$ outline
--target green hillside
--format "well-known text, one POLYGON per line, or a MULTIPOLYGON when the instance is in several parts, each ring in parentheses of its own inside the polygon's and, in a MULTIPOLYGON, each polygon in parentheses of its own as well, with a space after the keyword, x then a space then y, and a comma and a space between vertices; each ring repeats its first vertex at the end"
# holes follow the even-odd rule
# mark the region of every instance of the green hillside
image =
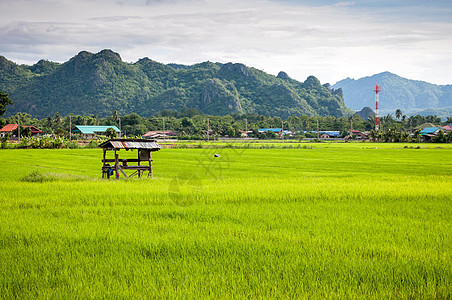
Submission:
POLYGON ((239 63, 229 63, 225 64, 206 62, 189 66, 171 64, 167 66, 145 57, 134 63, 122 62, 120 55, 110 50, 104 50, 96 54, 83 51, 68 61, 61 64, 42 60, 32 66, 18 65, 0 56, 0 90, 8 93, 15 104, 8 108, 7 115, 12 115, 19 111, 29 113, 38 118, 42 118, 59 112, 63 115, 71 114, 95 114, 99 116, 110 115, 114 109, 123 115, 134 112, 145 117, 165 109, 180 110, 184 108, 195 108, 205 113, 216 115, 225 115, 233 112, 262 114, 286 118, 291 115, 328 116, 342 117, 351 114, 351 110, 346 107, 340 90, 334 91, 328 84, 323 85, 312 75, 304 82, 297 82, 282 71, 277 77, 239 63))

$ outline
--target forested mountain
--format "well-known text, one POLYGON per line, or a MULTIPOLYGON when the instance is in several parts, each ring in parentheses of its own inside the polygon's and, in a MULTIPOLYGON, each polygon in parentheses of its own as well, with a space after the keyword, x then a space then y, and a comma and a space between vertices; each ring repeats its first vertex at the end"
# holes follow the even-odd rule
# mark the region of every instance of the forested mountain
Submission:
POLYGON ((42 60, 32 66, 18 65, 0 56, 0 90, 7 93, 15 104, 7 108, 7 115, 12 115, 19 111, 28 113, 40 118, 59 112, 63 115, 72 114, 95 114, 101 117, 108 115, 115 110, 122 114, 135 112, 145 117, 165 109, 180 110, 184 108, 195 108, 205 113, 215 115, 225 115, 233 112, 262 114, 286 118, 291 115, 326 116, 330 115, 338 117, 350 115, 352 111, 344 105, 341 90, 334 90, 327 84, 321 85, 318 79, 313 76, 308 77, 305 82, 298 82, 282 72, 276 77, 259 70, 240 64, 229 63, 225 64, 206 62, 190 66, 171 64, 167 65, 145 58, 133 63, 122 62, 120 55, 110 50, 104 50, 96 54, 83 51, 68 61, 61 64, 42 60))
POLYGON ((421 81, 410 80, 388 72, 382 73, 356 80, 349 78, 338 82, 332 87, 337 89, 342 88, 346 105, 354 110, 361 110, 364 106, 375 108, 375 94, 373 88, 377 82, 382 88, 380 95, 379 107, 381 114, 393 113, 397 109, 401 109, 406 114, 431 114, 433 110, 439 116, 444 112, 445 116, 451 115, 448 113, 452 111, 452 85, 437 85, 421 81))

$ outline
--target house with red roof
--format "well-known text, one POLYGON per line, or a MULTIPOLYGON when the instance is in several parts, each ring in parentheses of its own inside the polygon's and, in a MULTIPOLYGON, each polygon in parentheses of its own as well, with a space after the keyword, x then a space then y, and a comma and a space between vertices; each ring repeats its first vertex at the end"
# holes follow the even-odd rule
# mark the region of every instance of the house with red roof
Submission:
POLYGON ((369 132, 362 132, 358 130, 348 130, 349 135, 346 137, 344 138, 349 139, 355 138, 358 139, 367 139, 369 135, 369 132))
POLYGON ((443 131, 448 132, 452 132, 452 123, 450 124, 449 124, 445 126, 442 127, 443 131))
MULTIPOLYGON (((3 137, 7 135, 8 133, 10 136, 11 137, 15 137, 17 136, 12 133, 18 128, 18 124, 9 124, 0 129, 0 137, 3 137)), ((39 136, 43 134, 43 131, 34 126, 22 126, 25 128, 30 128, 30 133, 32 137, 35 136, 39 136)))
POLYGON ((142 135, 143 138, 148 139, 163 139, 177 136, 177 135, 174 131, 170 130, 167 130, 163 131, 150 131, 142 135))

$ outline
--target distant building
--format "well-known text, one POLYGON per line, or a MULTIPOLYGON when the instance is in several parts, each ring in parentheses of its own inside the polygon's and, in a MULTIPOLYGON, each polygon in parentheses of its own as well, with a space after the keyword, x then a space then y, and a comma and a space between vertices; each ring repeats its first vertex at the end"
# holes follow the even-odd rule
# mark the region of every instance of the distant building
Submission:
POLYGON ((427 127, 425 128, 419 132, 421 136, 428 135, 436 135, 441 128, 442 127, 427 127))
POLYGON ((252 131, 245 131, 239 130, 239 131, 241 135, 241 137, 248 137, 254 132, 252 131))
POLYGON ((348 130, 349 136, 350 138, 355 137, 357 139, 367 139, 369 135, 369 132, 363 132, 356 130, 348 130))
MULTIPOLYGON (((18 124, 9 124, 0 129, 0 137, 3 137, 7 135, 8 133, 10 136, 11 137, 17 137, 12 133, 18 128, 18 124)), ((23 128, 30 128, 30 134, 32 137, 37 136, 39 136, 43 134, 43 131, 34 126, 23 126, 23 128)))
POLYGON ((163 139, 177 136, 177 135, 174 131, 168 130, 164 130, 166 131, 150 131, 142 135, 143 138, 148 139, 163 139))
POLYGON ((427 127, 425 128, 419 132, 424 141, 431 141, 432 139, 432 138, 436 137, 438 133, 441 128, 442 127, 427 127))
POLYGON ((105 135, 107 130, 110 128, 113 128, 117 134, 120 134, 120 130, 115 126, 95 126, 79 125, 75 125, 75 129, 72 129, 72 133, 79 134, 83 135, 85 138, 89 138, 90 139, 94 138, 98 135, 105 135))
POLYGON ((340 136, 340 132, 338 131, 320 131, 320 138, 323 139, 334 138, 338 138, 340 136))
POLYGON ((448 132, 452 132, 452 123, 450 124, 449 124, 445 126, 442 127, 443 131, 448 132))
POLYGON ((269 132, 272 132, 280 136, 280 138, 283 134, 286 135, 290 135, 294 134, 292 132, 288 130, 284 130, 281 128, 261 128, 263 129, 258 129, 259 134, 260 133, 264 133, 265 134, 269 132))

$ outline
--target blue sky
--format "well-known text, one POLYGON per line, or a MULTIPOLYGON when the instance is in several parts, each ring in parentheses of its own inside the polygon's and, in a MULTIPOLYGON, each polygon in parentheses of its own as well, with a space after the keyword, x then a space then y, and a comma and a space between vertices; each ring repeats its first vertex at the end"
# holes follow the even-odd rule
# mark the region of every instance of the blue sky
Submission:
POLYGON ((284 71, 301 82, 311 75, 318 77, 322 83, 334 83, 347 77, 358 78, 386 71, 392 72, 404 77, 440 84, 452 84, 452 1, 438 0, 434 1, 381 1, 371 0, 355 1, 309 0, 125 0, 0 0, 0 9, 3 13, 0 22, 0 55, 18 63, 33 64, 42 59, 64 62, 83 50, 95 52, 108 48, 119 53, 124 61, 133 62, 144 56, 165 63, 195 64, 203 61, 226 62, 241 62, 275 75, 280 71, 284 71))

